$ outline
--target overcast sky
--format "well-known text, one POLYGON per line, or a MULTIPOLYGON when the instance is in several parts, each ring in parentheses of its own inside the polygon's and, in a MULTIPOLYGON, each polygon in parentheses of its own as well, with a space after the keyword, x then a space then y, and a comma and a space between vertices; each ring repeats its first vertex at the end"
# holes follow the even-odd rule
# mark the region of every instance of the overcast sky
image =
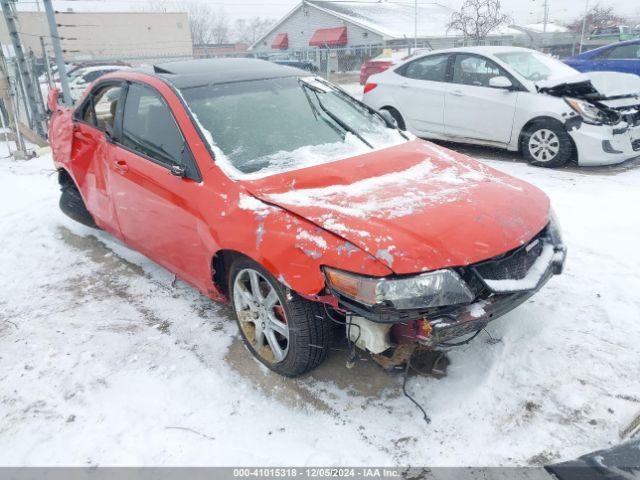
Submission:
MULTIPOLYGON (((195 0, 212 5, 223 10, 230 19, 257 16, 277 19, 281 17, 298 4, 299 0, 195 0)), ((91 10, 107 10, 111 11, 126 10, 144 10, 149 8, 151 0, 75 0, 71 1, 55 0, 54 5, 56 9, 62 10, 68 8, 73 8, 78 11, 91 10)), ((516 23, 531 23, 542 20, 544 0, 502 0, 503 10, 514 18, 516 23)), ((580 16, 584 10, 585 0, 548 0, 551 19, 561 21, 570 20, 580 16)), ((603 5, 612 5, 622 14, 640 19, 640 2, 636 0, 587 0, 591 6, 596 3, 603 5)), ((19 0, 20 9, 36 9, 36 0, 19 0)), ((464 0, 441 0, 437 2, 456 9, 462 4, 464 0)), ((389 0, 387 1, 412 3, 411 0, 389 0)), ((422 3, 433 3, 426 0, 417 0, 422 3)))

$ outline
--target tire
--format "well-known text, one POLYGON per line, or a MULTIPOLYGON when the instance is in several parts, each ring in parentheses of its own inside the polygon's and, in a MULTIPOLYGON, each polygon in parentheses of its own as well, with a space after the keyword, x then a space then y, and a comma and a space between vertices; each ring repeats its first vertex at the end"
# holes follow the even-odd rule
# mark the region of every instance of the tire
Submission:
POLYGON ((385 110, 389 112, 389 113, 393 118, 397 127, 401 130, 406 130, 406 125, 402 116, 395 108, 391 107, 384 107, 383 110, 385 110))
POLYGON ((98 228, 91 214, 87 209, 81 196, 77 188, 74 184, 68 184, 68 183, 61 186, 61 194, 59 202, 59 207, 67 216, 80 223, 86 226, 94 228, 98 228))
POLYGON ((575 150, 573 142, 563 125, 559 122, 552 120, 541 120, 533 123, 523 132, 521 140, 521 150, 523 155, 527 162, 534 166, 552 168, 560 167, 568 162, 571 158, 575 150))
POLYGON ((246 346, 259 361, 275 372, 288 377, 295 377, 310 371, 322 363, 327 356, 331 331, 331 326, 319 304, 305 299, 287 289, 260 265, 248 258, 240 257, 234 261, 230 268, 229 285, 230 298, 242 338, 246 346), (258 297, 253 293, 257 284, 258 297))

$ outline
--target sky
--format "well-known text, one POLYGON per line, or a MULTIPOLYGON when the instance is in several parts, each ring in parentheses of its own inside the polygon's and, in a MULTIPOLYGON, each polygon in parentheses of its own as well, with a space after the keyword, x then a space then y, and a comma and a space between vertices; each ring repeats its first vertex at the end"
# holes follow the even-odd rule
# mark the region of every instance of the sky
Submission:
MULTIPOLYGON (((231 19, 259 16, 265 18, 279 19, 300 2, 297 0, 273 0, 269 1, 249 0, 190 0, 209 4, 224 11, 227 16, 231 19)), ((549 4, 550 20, 563 21, 571 20, 582 15, 586 1, 591 5, 598 3, 604 6, 614 6, 620 14, 640 19, 640 4, 635 0, 547 0, 549 4)), ((76 0, 70 1, 58 0, 54 2, 55 8, 59 10, 70 8, 80 11, 90 11, 148 10, 151 4, 158 2, 151 0, 76 0)), ((544 0, 502 0, 503 10, 513 18, 515 23, 524 24, 542 21, 544 0)), ((20 8, 32 10, 37 8, 37 0, 19 0, 20 8)), ((456 9, 462 4, 464 0, 439 0, 440 3, 456 9)), ((387 0, 391 1, 412 3, 411 0, 387 0)), ((417 0, 422 3, 433 3, 426 0, 417 0)), ((178 0, 172 3, 182 3, 178 0)))

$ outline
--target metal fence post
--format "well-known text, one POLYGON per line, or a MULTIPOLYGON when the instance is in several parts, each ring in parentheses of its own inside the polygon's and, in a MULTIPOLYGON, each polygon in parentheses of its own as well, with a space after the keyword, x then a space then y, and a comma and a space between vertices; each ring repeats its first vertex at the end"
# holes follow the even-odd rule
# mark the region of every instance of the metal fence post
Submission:
POLYGON ((71 107, 73 103, 70 90, 68 78, 64 62, 63 54, 54 11, 50 0, 43 0, 49 26, 50 34, 53 46, 60 80, 65 104, 67 107, 71 107))
POLYGON ((32 127, 40 136, 45 136, 44 119, 44 112, 40 109, 38 100, 38 93, 39 85, 33 82, 17 28, 17 15, 10 0, 0 0, 8 32, 11 39, 18 68, 18 73, 26 95, 26 99, 28 103, 28 108, 31 112, 32 127))
POLYGON ((48 84, 49 88, 52 88, 54 84, 53 80, 53 76, 51 71, 51 67, 46 47, 44 37, 40 36, 41 49, 42 47, 43 60, 45 64, 45 70, 48 84))

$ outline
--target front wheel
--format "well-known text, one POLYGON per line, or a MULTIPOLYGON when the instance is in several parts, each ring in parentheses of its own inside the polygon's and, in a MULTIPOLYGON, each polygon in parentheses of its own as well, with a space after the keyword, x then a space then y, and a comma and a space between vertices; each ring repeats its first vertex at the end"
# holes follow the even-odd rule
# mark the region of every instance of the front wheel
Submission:
POLYGON ((230 270, 229 289, 238 324, 244 343, 254 356, 267 367, 282 375, 293 377, 307 372, 318 366, 327 356, 330 334, 330 325, 323 314, 319 304, 307 300, 288 290, 268 272, 257 263, 247 258, 240 258, 233 263, 230 270))
POLYGON ((541 120, 533 124, 524 132, 521 142, 521 147, 524 157, 530 164, 535 166, 552 168, 561 166, 568 162, 573 154, 574 148, 571 138, 562 124, 551 120, 541 120))

